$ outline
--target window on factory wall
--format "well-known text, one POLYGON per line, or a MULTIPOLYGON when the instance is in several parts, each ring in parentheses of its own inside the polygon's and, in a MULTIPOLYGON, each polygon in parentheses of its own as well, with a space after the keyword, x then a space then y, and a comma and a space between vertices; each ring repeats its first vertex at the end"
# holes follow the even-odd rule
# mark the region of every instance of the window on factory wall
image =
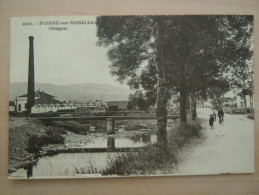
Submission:
POLYGON ((21 111, 21 104, 19 104, 18 107, 18 111, 21 111))
POLYGON ((25 103, 25 109, 27 109, 27 103, 25 103))

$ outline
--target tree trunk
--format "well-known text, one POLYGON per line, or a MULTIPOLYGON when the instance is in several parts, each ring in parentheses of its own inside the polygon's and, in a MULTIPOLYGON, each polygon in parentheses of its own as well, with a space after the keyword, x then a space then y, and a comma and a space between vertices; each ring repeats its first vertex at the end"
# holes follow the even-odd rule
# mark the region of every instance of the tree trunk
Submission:
POLYGON ((180 72, 181 75, 180 80, 180 114, 181 130, 183 133, 186 129, 187 125, 187 121, 186 104, 187 99, 186 88, 186 64, 188 56, 187 41, 186 37, 183 36, 183 32, 181 35, 182 49, 182 60, 183 60, 181 65, 180 72))
POLYGON ((192 110, 193 106, 192 98, 190 94, 189 99, 190 110, 192 110))
POLYGON ((251 113, 254 114, 254 106, 253 95, 253 91, 251 95, 250 94, 251 107, 250 105, 251 111, 251 113))
POLYGON ((156 60, 157 80, 157 102, 156 107, 157 127, 157 141, 158 145, 165 146, 167 145, 167 128, 166 130, 167 122, 167 107, 166 109, 168 98, 168 93, 167 82, 165 72, 165 68, 163 60, 163 36, 162 21, 158 19, 158 24, 157 45, 157 53, 156 60))
POLYGON ((185 130, 187 125, 187 121, 186 106, 186 84, 184 80, 185 79, 181 79, 180 84, 180 113, 181 129, 184 130, 185 130))
POLYGON ((196 91, 193 95, 194 100, 193 98, 194 102, 194 111, 196 119, 197 117, 197 96, 196 91))
POLYGON ((245 114, 247 114, 247 105, 246 96, 244 92, 243 96, 245 109, 245 114))
POLYGON ((251 113, 254 114, 254 97, 253 99, 254 95, 254 92, 253 81, 252 79, 251 90, 251 95, 250 100, 251 98, 251 103, 252 103, 250 107, 251 107, 251 113))
POLYGON ((195 92, 191 92, 190 97, 190 113, 192 116, 193 120, 196 120, 197 114, 196 110, 197 106, 196 96, 195 92))
POLYGON ((159 85, 158 83, 157 94, 157 106, 156 110, 157 122, 157 143, 160 145, 167 145, 167 128, 166 130, 167 122, 167 111, 166 107, 168 98, 167 88, 161 82, 159 85))

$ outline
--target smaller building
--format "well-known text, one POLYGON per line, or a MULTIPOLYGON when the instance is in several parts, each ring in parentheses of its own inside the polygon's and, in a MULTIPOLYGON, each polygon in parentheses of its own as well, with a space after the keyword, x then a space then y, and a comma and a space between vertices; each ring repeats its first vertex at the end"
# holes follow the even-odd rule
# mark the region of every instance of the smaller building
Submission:
MULTIPOLYGON (((35 104, 32 108, 31 112, 34 113, 40 113, 53 111, 54 112, 58 110, 57 106, 55 105, 62 103, 56 97, 47 93, 43 91, 37 90, 35 93, 35 104)), ((27 93, 16 98, 15 103, 15 108, 16 112, 22 113, 27 111, 27 93)))
POLYGON ((196 104, 197 108, 204 108, 205 107, 204 104, 205 104, 204 100, 200 99, 202 98, 197 98, 196 102, 197 104, 197 106, 196 104))
POLYGON ((224 94, 225 103, 223 104, 237 108, 253 108, 253 97, 249 95, 245 95, 245 98, 240 96, 240 95, 242 91, 241 89, 233 89, 224 94), (243 99, 246 99, 246 106, 245 104, 245 100, 243 99))
POLYGON ((207 108, 212 108, 212 103, 213 99, 211 98, 207 98, 206 102, 205 100, 204 103, 204 107, 207 108))

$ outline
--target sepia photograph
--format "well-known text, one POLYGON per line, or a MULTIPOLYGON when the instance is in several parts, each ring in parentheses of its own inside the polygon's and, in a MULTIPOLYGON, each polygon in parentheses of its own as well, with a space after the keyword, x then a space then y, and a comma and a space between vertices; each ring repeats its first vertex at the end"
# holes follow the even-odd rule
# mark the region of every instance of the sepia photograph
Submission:
POLYGON ((254 173, 254 74, 253 43, 254 19, 252 15, 124 15, 120 16, 15 17, 10 20, 11 32, 11 45, 9 103, 9 138, 8 179, 96 178, 115 177, 201 175, 254 173))

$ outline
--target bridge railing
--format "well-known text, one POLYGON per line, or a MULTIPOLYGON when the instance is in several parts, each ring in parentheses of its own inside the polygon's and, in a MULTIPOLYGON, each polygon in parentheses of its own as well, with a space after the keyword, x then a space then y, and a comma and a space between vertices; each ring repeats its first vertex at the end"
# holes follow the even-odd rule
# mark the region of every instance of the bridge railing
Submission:
MULTIPOLYGON (((115 128, 115 120, 156 120, 157 118, 158 117, 146 116, 148 117, 144 116, 89 116, 85 117, 40 117, 36 118, 36 119, 47 122, 58 121, 76 121, 95 120, 106 120, 107 122, 107 134, 111 134, 115 133, 114 126, 115 128)), ((167 119, 169 119, 176 120, 180 118, 180 116, 178 115, 172 115, 167 117, 167 119)))

